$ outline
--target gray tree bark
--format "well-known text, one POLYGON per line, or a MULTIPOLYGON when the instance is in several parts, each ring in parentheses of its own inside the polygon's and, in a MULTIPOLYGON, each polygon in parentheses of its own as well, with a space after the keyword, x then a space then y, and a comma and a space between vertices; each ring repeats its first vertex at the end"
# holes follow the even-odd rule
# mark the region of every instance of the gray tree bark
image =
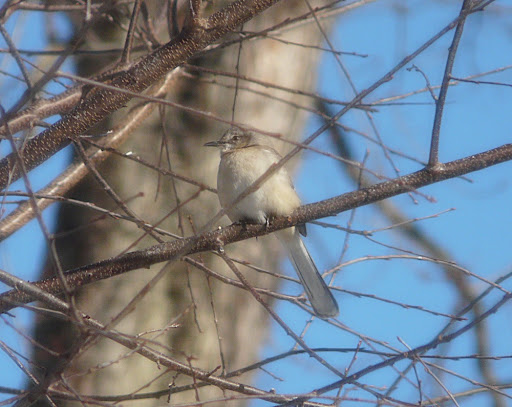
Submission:
MULTIPOLYGON (((207 277, 203 272, 182 261, 132 272, 94 284, 81 290, 77 296, 77 307, 95 318, 107 323, 126 305, 161 267, 167 267, 167 274, 115 328, 132 336, 146 332, 145 338, 156 340, 167 345, 163 352, 205 370, 213 370, 220 366, 228 372, 256 361, 268 334, 269 316, 248 292, 207 277), (172 323, 176 324, 168 330, 153 332, 162 329, 172 323)), ((98 169, 109 184, 137 215, 147 222, 178 235, 188 236, 204 226, 220 208, 215 193, 202 191, 196 199, 186 201, 198 191, 197 186, 167 177, 158 177, 156 172, 124 157, 113 156, 98 169), (185 202, 181 208, 168 216, 177 205, 185 202)), ((163 120, 156 110, 119 150, 133 153, 158 166, 163 139, 168 146, 171 170, 215 188, 219 157, 216 152, 202 147, 205 142, 219 138, 227 125, 167 106, 163 120)), ((151 362, 106 339, 101 339, 81 349, 64 374, 73 388, 80 394, 113 395, 162 390, 170 384, 191 383, 191 379, 166 372, 151 362)), ((83 208, 63 206, 59 214, 59 231, 68 233, 57 241, 57 250, 64 270, 117 255, 123 251, 146 247, 157 242, 147 236, 139 240, 143 233, 135 224, 111 219, 97 219, 97 214, 83 208)), ((243 41, 239 74, 289 88, 311 91, 314 87, 320 54, 314 50, 269 39, 243 41)), ((240 85, 249 86, 268 95, 239 90, 235 118, 237 122, 280 134, 289 139, 299 141, 307 118, 305 111, 273 98, 278 97, 306 107, 312 103, 308 98, 269 88, 258 87, 241 81, 240 85)), ((168 96, 169 100, 230 120, 234 93, 234 79, 217 76, 215 85, 200 78, 179 74, 168 96)), ((281 258, 279 245, 272 235, 261 239, 242 242, 226 249, 228 255, 279 273, 281 258)), ((36 340, 63 353, 81 336, 68 325, 55 319, 38 318, 36 340)), ((242 28, 246 31, 257 32, 308 10, 302 1, 278 4, 242 28)), ((239 49, 237 44, 207 54, 191 63, 212 69, 234 73, 239 49)), ((121 46, 124 32, 105 20, 90 32, 86 41, 87 47, 98 49, 121 46)), ((92 176, 73 190, 73 197, 119 212, 120 210, 92 176)), ((280 38, 294 43, 318 45, 323 38, 313 22, 284 32, 280 38)), ((223 398, 222 392, 212 386, 172 396, 172 401, 178 403, 223 398)), ((242 266, 244 273, 254 286, 276 290, 279 280, 242 266)), ((208 267, 236 279, 219 257, 211 255, 195 257, 208 267)), ((85 76, 98 68, 98 56, 77 59, 79 72, 85 76)), ((164 2, 149 2, 156 28, 164 25, 164 2)), ((35 350, 37 362, 50 369, 60 362, 40 350, 35 350)), ((104 128, 111 128, 129 113, 127 108, 116 114, 104 128)), ((164 405, 164 398, 136 401, 137 406, 164 405)), ((168 169, 165 154, 159 165, 168 169)), ((277 147, 283 151, 288 146, 281 142, 277 147)), ((241 379, 249 383, 253 375, 241 379)), ((229 405, 243 405, 242 400, 229 405)), ((222 224, 230 223, 224 217, 222 224)))

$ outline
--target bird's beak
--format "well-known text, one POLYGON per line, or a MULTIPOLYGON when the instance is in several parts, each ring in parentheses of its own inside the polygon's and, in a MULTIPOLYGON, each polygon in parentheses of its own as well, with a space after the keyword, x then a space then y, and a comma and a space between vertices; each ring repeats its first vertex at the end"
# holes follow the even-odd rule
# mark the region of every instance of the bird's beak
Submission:
POLYGON ((218 142, 220 141, 210 141, 212 142, 208 142, 204 144, 204 146, 211 147, 218 147, 222 144, 218 142))

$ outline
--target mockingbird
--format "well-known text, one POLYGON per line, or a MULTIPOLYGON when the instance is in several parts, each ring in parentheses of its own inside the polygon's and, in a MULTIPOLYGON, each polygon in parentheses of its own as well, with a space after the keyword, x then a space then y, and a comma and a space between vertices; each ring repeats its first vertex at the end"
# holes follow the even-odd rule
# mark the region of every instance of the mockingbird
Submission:
MULTIPOLYGON (((208 142, 204 146, 219 147, 221 154, 221 159, 218 172, 217 185, 219 201, 232 222, 242 222, 267 224, 272 217, 290 215, 301 203, 288 174, 286 170, 282 167, 276 171, 253 192, 234 205, 232 204, 237 198, 275 163, 279 162, 281 157, 273 148, 259 144, 250 132, 234 127, 228 130, 218 141, 208 142)), ((299 234, 306 235, 306 228, 304 224, 278 231, 276 235, 287 250, 290 259, 300 279, 309 300, 317 316, 324 318, 337 316, 339 312, 337 303, 316 267, 299 234)))

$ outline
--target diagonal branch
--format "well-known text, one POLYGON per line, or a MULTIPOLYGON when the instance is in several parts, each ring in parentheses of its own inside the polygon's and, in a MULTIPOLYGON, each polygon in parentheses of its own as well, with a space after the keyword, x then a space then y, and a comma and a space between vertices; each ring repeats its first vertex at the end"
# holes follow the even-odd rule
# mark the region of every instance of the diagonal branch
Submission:
MULTIPOLYGON (((486 168, 512 159, 512 144, 507 144, 495 149, 444 164, 441 169, 428 167, 411 174, 312 204, 302 206, 289 216, 276 218, 270 225, 234 225, 199 235, 150 247, 144 250, 133 252, 68 271, 65 275, 67 283, 72 291, 84 285, 140 268, 147 268, 154 264, 194 253, 216 250, 221 246, 269 233, 298 224, 303 224, 316 219, 333 216, 350 209, 369 204, 425 186, 486 168)), ((0 295, 0 312, 6 312, 21 304, 33 301, 33 297, 17 290, 12 290, 0 295)), ((58 295, 63 290, 58 279, 47 279, 33 284, 49 293, 58 295)))
MULTIPOLYGON (((234 29, 279 1, 280 0, 237 0, 219 11, 204 19, 197 18, 183 30, 179 36, 143 58, 127 70, 116 75, 112 80, 111 85, 123 89, 139 93, 160 79, 168 72, 185 62, 196 53, 234 29)), ((103 88, 90 91, 76 108, 53 126, 38 135, 27 143, 23 150, 23 159, 25 167, 29 171, 48 159, 57 151, 69 144, 70 140, 82 134, 105 118, 110 114, 123 107, 132 97, 126 94, 103 88)), ((5 189, 10 181, 15 181, 22 175, 18 166, 15 155, 11 154, 0 161, 0 189, 5 189)))
MULTIPOLYGON (((127 138, 143 121, 153 110, 157 105, 153 103, 148 103, 137 107, 127 115, 123 123, 113 128, 109 135, 105 138, 101 151, 93 149, 87 153, 91 162, 96 165, 108 158, 127 138)), ((71 165, 53 181, 36 194, 52 196, 64 195, 89 173, 84 163, 77 161, 71 165)), ((5 239, 35 217, 35 213, 29 201, 19 204, 18 208, 0 220, 0 242, 5 239)), ((156 97, 163 97, 171 87, 175 74, 180 70, 175 70, 171 73, 169 73, 159 86, 155 86, 155 89, 150 94, 156 97)), ((38 208, 42 211, 55 202, 51 199, 38 199, 36 202, 38 208)), ((184 179, 177 174, 171 175, 184 179)))

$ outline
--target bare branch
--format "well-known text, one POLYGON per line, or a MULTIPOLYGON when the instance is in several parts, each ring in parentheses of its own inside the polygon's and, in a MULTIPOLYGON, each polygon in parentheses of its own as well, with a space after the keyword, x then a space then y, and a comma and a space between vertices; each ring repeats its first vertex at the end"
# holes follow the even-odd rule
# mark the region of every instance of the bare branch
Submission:
MULTIPOLYGON (((186 61, 197 52, 218 39, 244 22, 252 18, 277 2, 279 0, 238 0, 203 20, 198 20, 196 24, 186 30, 184 29, 180 35, 138 62, 131 68, 112 79, 111 86, 139 93, 158 80, 170 71, 186 61)), ((50 128, 28 142, 23 150, 23 158, 24 164, 29 171, 45 161, 57 151, 63 148, 74 138, 85 132, 113 112, 124 106, 131 99, 128 95, 105 89, 90 92, 74 110, 50 128)), ((19 178, 21 173, 15 156, 11 154, 0 161, 0 189, 5 189, 9 183, 19 178)))
MULTIPOLYGON (((269 226, 263 225, 232 225, 226 228, 185 239, 162 244, 140 251, 133 252, 70 271, 66 274, 66 280, 71 289, 75 289, 86 284, 137 269, 184 255, 219 249, 219 241, 225 245, 269 233, 298 224, 303 224, 313 220, 337 214, 356 207, 365 205, 438 182, 483 169, 512 159, 512 143, 492 150, 444 164, 442 169, 427 168, 406 176, 378 184, 312 204, 302 206, 289 217, 277 218, 269 226)), ((17 304, 30 302, 34 299, 22 293, 10 291, 0 296, 0 312, 7 312, 17 304)), ((53 295, 61 292, 60 282, 54 279, 48 279, 35 284, 53 295)))

